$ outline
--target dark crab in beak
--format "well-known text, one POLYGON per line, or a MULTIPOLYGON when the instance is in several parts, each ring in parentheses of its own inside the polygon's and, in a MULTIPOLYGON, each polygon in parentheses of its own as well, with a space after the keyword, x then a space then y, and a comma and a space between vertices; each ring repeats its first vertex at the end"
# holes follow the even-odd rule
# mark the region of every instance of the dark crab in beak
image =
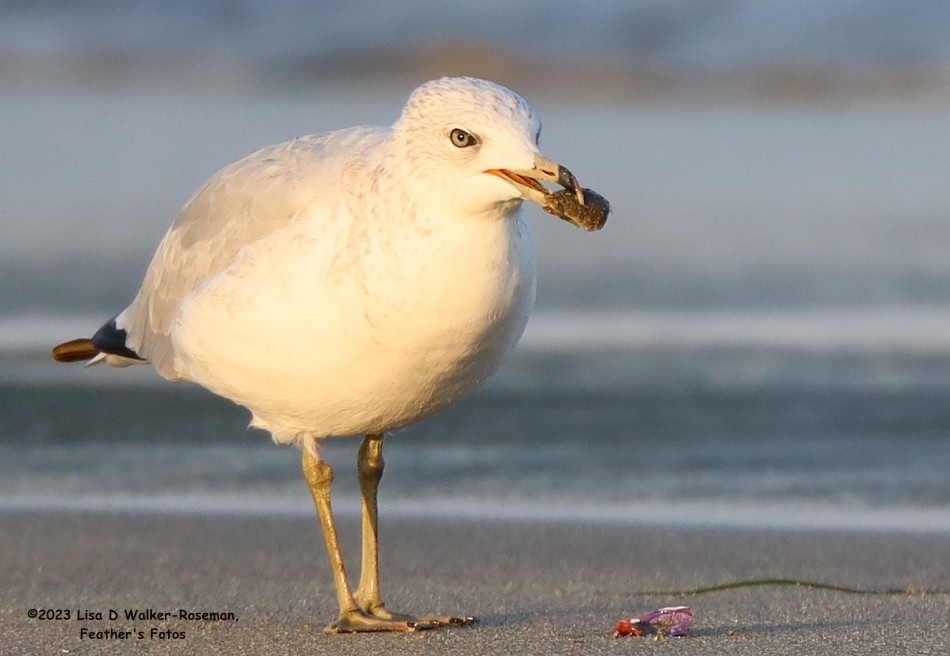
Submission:
POLYGON ((609 202, 602 196, 590 189, 581 188, 577 178, 565 167, 538 154, 531 169, 491 169, 484 172, 503 178, 515 186, 525 198, 539 204, 545 211, 588 231, 600 230, 604 225, 609 213, 609 202), (560 191, 550 192, 542 185, 541 181, 552 183, 562 187, 560 191))

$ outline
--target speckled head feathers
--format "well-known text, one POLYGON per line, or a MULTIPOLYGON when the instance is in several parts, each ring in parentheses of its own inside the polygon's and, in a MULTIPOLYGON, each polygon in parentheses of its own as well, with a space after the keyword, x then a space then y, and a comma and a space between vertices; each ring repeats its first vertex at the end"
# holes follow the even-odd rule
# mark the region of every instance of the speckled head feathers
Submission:
POLYGON ((430 197, 438 196, 452 206, 475 210, 521 197, 511 185, 493 176, 483 175, 486 170, 504 168, 519 169, 531 167, 538 152, 540 121, 526 101, 513 91, 489 81, 466 77, 447 77, 425 83, 413 91, 394 127, 394 154, 408 176, 419 181, 430 197), (472 136, 474 147, 455 147, 449 137, 455 129, 463 130, 472 136))
POLYGON ((505 87, 489 81, 468 77, 445 77, 425 83, 413 91, 403 110, 400 122, 435 121, 447 114, 456 114, 462 116, 483 112, 492 116, 497 121, 523 125, 532 123, 537 121, 529 104, 518 94, 505 87))

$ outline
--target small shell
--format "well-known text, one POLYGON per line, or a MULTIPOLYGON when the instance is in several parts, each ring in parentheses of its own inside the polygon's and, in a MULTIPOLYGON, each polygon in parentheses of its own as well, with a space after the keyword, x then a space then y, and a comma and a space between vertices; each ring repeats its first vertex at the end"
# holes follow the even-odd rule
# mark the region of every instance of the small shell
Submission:
POLYGON ((609 203, 605 198, 592 190, 584 188, 583 192, 585 199, 585 205, 580 203, 575 192, 569 189, 565 189, 549 194, 546 198, 542 207, 545 211, 588 231, 594 231, 599 230, 604 226, 610 210, 609 203))

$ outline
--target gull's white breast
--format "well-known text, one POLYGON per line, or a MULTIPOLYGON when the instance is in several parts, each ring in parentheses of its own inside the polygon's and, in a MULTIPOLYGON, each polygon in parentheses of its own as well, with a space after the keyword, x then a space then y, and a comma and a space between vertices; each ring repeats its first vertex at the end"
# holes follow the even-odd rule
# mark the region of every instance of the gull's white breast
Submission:
POLYGON ((380 432, 402 427, 438 411, 473 391, 488 377, 521 336, 535 297, 535 259, 529 228, 519 209, 500 206, 496 216, 461 216, 424 210, 412 219, 394 209, 368 220, 350 215, 346 209, 315 204, 294 221, 242 250, 226 270, 202 284, 182 301, 171 336, 180 376, 194 381, 252 410, 255 426, 270 430, 279 441, 380 432))

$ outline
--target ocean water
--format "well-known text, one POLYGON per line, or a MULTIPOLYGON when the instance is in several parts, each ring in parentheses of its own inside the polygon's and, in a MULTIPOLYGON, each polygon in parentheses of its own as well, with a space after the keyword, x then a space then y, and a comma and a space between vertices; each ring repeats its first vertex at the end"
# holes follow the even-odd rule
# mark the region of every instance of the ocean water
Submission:
MULTIPOLYGON (((945 34, 950 23, 950 8, 938 0, 863 2, 859 0, 733 0, 729 2, 690 3, 649 0, 601 0, 596 10, 569 0, 524 0, 515 7, 502 0, 484 0, 476 4, 455 0, 437 3, 421 0, 382 5, 364 0, 330 5, 298 0, 279 0, 264 6, 253 0, 233 0, 225 5, 212 1, 155 0, 144 5, 92 0, 81 5, 43 1, 5 3, 0 9, 0 50, 35 55, 34 67, 49 66, 45 58, 71 55, 109 62, 121 61, 136 72, 134 60, 173 58, 178 65, 192 55, 215 62, 226 77, 255 62, 268 66, 273 76, 278 66, 328 68, 369 63, 390 70, 394 63, 381 60, 408 56, 428 46, 453 43, 488 43, 512 56, 531 55, 560 63, 578 57, 596 61, 624 60, 683 67, 805 64, 812 66, 903 66, 949 60, 950 50, 945 34)), ((31 66, 18 60, 15 73, 31 66)))
MULTIPOLYGON (((389 437, 381 496, 382 516, 484 517, 535 520, 950 532, 950 157, 950 117, 925 99, 896 105, 821 99, 791 105, 586 99, 525 91, 545 122, 541 148, 611 200, 614 213, 603 233, 586 235, 531 208, 541 267, 537 310, 517 351, 482 391, 447 412, 389 437)), ((340 61, 346 44, 298 29, 305 21, 258 20, 251 2, 226 19, 203 4, 165 2, 137 12, 98 2, 88 21, 61 8, 5 7, 0 52, 21 63, 0 71, 0 228, 0 508, 312 514, 295 449, 273 446, 265 434, 247 429, 247 412, 194 386, 161 382, 144 367, 121 371, 52 364, 47 349, 58 341, 89 334, 131 300, 157 242, 183 202, 219 166, 260 146, 314 131, 394 120, 412 84, 330 83, 242 86, 240 51, 267 69, 340 61), (112 74, 111 59, 96 60, 90 42, 133 58, 132 77, 168 57, 194 57, 194 34, 205 35, 203 67, 187 74, 231 83, 197 90, 97 83, 112 74), (85 57, 82 71, 63 63, 74 53, 85 57), (72 82, 62 87, 36 83, 65 76, 72 82)), ((813 3, 713 3, 709 12, 687 12, 682 3, 610 3, 603 24, 591 13, 552 12, 546 29, 528 27, 530 10, 512 19, 510 32, 490 30, 491 20, 469 16, 470 37, 492 38, 567 57, 596 40, 600 57, 631 57, 690 66, 705 60, 736 69, 812 52, 819 61, 904 63, 947 59, 944 5, 922 2, 894 28, 905 3, 885 3, 869 14, 853 2, 813 3), (617 25, 646 26, 634 42, 617 25), (855 34, 833 25, 862 25, 855 34)), ((323 453, 337 469, 334 503, 343 514, 358 512, 354 438, 327 441, 323 453)), ((358 45, 379 59, 392 52, 390 15, 362 24, 342 6, 327 25, 359 25, 358 45)), ((414 10, 400 15, 410 26, 429 3, 407 3, 414 10)))
MULTIPOLYGON (((389 436, 381 504, 385 515, 699 525, 929 531, 950 532, 950 347, 944 315, 920 320, 920 339, 904 342, 902 333, 884 324, 865 340, 848 341, 850 322, 833 327, 831 319, 742 331, 743 317, 731 317, 729 331, 703 327, 698 316, 636 319, 614 315, 542 313, 513 357, 481 392, 441 415, 389 436), (612 328, 578 337, 575 328, 606 321, 612 328)), ((5 354, 0 394, 0 508, 302 514, 313 512, 294 448, 272 445, 265 433, 247 430, 247 412, 194 386, 157 381, 144 367, 133 371, 87 370, 48 363, 25 340, 5 354)), ((339 512, 354 514, 359 509, 354 461, 357 439, 328 440, 322 451, 337 471, 334 501, 339 512)), ((46 335, 55 317, 36 318, 36 337, 46 335)))

